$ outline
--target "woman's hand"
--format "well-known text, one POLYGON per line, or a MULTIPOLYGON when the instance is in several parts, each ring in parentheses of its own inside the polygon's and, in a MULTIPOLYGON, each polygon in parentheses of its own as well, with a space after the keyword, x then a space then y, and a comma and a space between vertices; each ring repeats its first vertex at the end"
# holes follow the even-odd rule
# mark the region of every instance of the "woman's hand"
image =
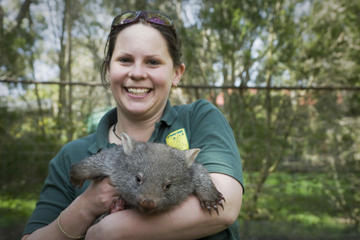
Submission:
MULTIPOLYGON (((49 235, 53 239, 68 239, 64 233, 65 232, 70 235, 75 236, 80 236, 85 234, 89 228, 91 229, 94 221, 101 215, 110 211, 117 210, 117 211, 121 210, 121 201, 116 193, 115 189, 111 184, 109 179, 106 178, 101 180, 92 182, 85 192, 79 196, 65 209, 61 213, 61 221, 59 220, 60 216, 47 226, 40 228, 31 234, 23 237, 23 240, 28 239, 34 239, 38 240, 43 239, 49 239, 49 235), (59 226, 61 223, 61 230, 59 226)), ((96 238, 100 240, 104 238, 96 238)))
POLYGON ((105 216, 102 220, 95 224, 90 227, 87 231, 85 236, 85 240, 91 240, 112 239, 122 239, 122 237, 120 237, 121 230, 119 229, 120 225, 119 222, 121 222, 119 218, 115 217, 115 214, 111 214, 114 213, 112 211, 110 215, 105 216))
POLYGON ((115 189, 111 183, 109 178, 105 178, 98 181, 93 181, 83 194, 78 197, 85 203, 90 214, 95 218, 101 215, 110 211, 113 212, 115 207, 117 211, 122 210, 121 205, 119 207, 119 197, 115 189))

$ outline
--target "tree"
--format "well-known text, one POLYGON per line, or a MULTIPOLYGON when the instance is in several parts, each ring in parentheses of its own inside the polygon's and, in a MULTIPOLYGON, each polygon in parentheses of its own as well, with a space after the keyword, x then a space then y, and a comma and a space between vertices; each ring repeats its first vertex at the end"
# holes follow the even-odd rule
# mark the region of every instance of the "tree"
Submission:
POLYGON ((27 74, 28 58, 27 52, 28 54, 31 49, 36 39, 36 32, 32 31, 28 26, 31 25, 33 20, 30 11, 30 6, 35 2, 32 0, 24 0, 21 4, 18 0, 16 3, 19 7, 16 17, 13 21, 7 21, 6 17, 8 9, 4 10, 4 6, 0 5, 0 53, 1 51, 0 60, 0 76, 23 77, 27 74))

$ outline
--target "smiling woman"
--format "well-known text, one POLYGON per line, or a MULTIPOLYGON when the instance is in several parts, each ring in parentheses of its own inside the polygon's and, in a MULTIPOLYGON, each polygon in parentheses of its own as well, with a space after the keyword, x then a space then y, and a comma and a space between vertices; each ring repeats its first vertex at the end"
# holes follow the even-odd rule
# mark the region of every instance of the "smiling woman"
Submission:
MULTIPOLYGON (((172 59, 167 49, 166 41, 160 33, 152 27, 144 24, 136 24, 123 30, 117 37, 114 50, 108 69, 108 73, 111 89, 114 97, 118 105, 118 120, 126 121, 129 116, 136 119, 140 118, 145 119, 153 118, 156 122, 160 119, 172 86, 178 83, 185 69, 184 63, 174 67, 172 59)), ((152 131, 149 128, 148 135, 141 134, 143 138, 138 140, 147 140, 150 136, 152 131)), ((121 132, 126 130, 120 127, 116 128, 121 132)))
POLYGON ((99 123, 96 132, 90 135, 66 144, 50 163, 48 175, 37 205, 25 229, 23 239, 63 239, 103 239, 140 239, 238 239, 238 225, 236 220, 240 210, 243 190, 243 180, 241 162, 236 143, 231 129, 226 119, 216 107, 204 100, 199 100, 193 103, 177 106, 171 106, 169 99, 171 87, 179 83, 186 67, 181 61, 180 42, 170 18, 158 12, 132 11, 118 15, 113 21, 106 46, 106 55, 103 62, 101 74, 103 82, 110 87, 117 106, 106 113, 99 123), (133 209, 125 209, 109 214, 97 223, 93 224, 98 217, 112 210, 120 196, 108 178, 99 181, 87 182, 79 190, 70 182, 69 173, 71 165, 112 146, 124 144, 118 136, 122 131, 137 141, 162 143, 181 150, 192 148, 202 149, 195 159, 207 169, 216 187, 227 201, 223 203, 224 209, 219 209, 219 214, 210 214, 202 209, 196 197, 191 195, 179 206, 163 213, 151 215, 145 215, 133 209))

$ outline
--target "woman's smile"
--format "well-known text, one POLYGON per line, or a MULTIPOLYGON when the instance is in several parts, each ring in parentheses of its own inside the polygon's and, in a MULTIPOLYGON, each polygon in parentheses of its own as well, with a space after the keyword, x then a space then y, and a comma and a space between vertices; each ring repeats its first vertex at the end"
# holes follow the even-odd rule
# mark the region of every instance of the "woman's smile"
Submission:
POLYGON ((124 88, 127 92, 130 97, 134 97, 136 98, 140 97, 143 98, 147 96, 152 90, 151 88, 142 88, 128 87, 124 87, 124 88))

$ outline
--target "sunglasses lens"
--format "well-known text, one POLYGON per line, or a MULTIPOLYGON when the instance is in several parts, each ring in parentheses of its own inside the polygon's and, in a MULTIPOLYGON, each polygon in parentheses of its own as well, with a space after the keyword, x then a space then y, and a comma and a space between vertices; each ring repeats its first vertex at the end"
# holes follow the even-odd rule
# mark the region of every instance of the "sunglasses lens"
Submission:
POLYGON ((163 15, 161 15, 157 13, 148 13, 147 15, 147 19, 145 19, 149 22, 156 24, 168 26, 172 26, 172 24, 173 24, 171 19, 163 15))
POLYGON ((130 23, 136 20, 138 15, 137 14, 133 12, 130 12, 125 14, 121 17, 121 21, 120 24, 123 24, 130 23))
POLYGON ((120 15, 114 19, 112 26, 122 25, 123 24, 127 24, 133 22, 138 19, 138 14, 135 12, 127 12, 120 15))

